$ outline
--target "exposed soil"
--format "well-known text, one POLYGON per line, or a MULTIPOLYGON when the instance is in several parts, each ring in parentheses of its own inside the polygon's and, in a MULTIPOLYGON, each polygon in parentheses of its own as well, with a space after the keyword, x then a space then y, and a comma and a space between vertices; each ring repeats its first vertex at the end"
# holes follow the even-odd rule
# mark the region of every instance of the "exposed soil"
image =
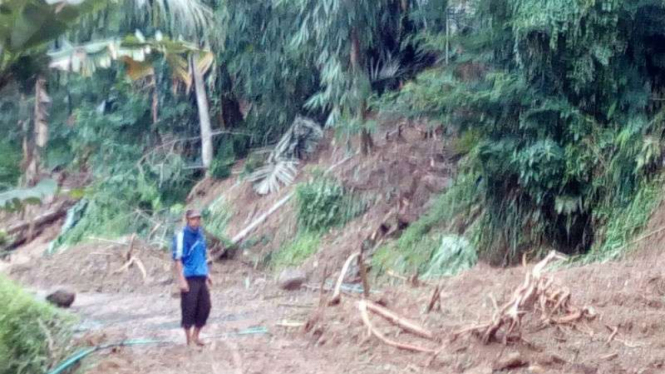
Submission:
POLYGON ((342 370, 359 373, 411 372, 492 373, 499 363, 518 352, 523 365, 504 371, 514 373, 661 373, 665 364, 664 321, 665 281, 659 266, 665 255, 655 248, 649 253, 638 253, 625 261, 556 270, 551 273, 556 282, 572 291, 574 304, 593 308, 599 315, 591 321, 561 326, 541 326, 536 316, 526 315, 521 341, 508 343, 494 342, 484 346, 476 336, 464 335, 451 342, 451 334, 489 319, 493 312, 492 297, 501 305, 523 280, 526 268, 496 269, 483 264, 456 277, 442 281, 441 309, 425 314, 433 287, 383 283, 375 286, 371 298, 433 331, 442 343, 436 343, 398 332, 397 328, 373 316, 373 323, 391 339, 435 349, 445 347, 433 361, 430 355, 398 350, 368 336, 357 308, 358 295, 344 295, 340 305, 319 309, 319 292, 308 288, 290 292, 279 290, 270 276, 236 261, 214 264, 213 313, 205 336, 210 344, 204 349, 189 349, 183 346, 179 322, 178 302, 171 282, 142 284, 140 273, 135 269, 125 274, 116 274, 115 282, 136 288, 131 292, 121 288, 116 292, 96 292, 110 285, 109 278, 90 277, 89 273, 73 278, 63 271, 77 251, 90 251, 93 247, 87 246, 34 263, 30 271, 14 273, 25 284, 41 290, 57 283, 80 291, 72 310, 82 317, 80 338, 83 343, 97 344, 125 339, 154 338, 170 340, 168 344, 105 351, 83 362, 87 373, 310 373, 338 373, 342 370), (281 327, 282 322, 305 322, 311 319, 316 323, 308 334, 300 327, 281 327), (236 332, 258 326, 267 328, 268 334, 232 335, 236 332), (43 278, 29 278, 38 273, 51 273, 43 278))
MULTIPOLYGON (((663 271, 665 230, 636 242, 638 250, 621 261, 551 270, 548 274, 559 286, 570 289, 573 304, 594 309, 596 318, 560 325, 543 325, 536 314, 526 313, 520 339, 484 345, 476 335, 455 333, 491 319, 496 307, 509 299, 530 268, 497 269, 482 263, 458 276, 441 280, 440 309, 425 313, 433 292, 433 285, 414 286, 404 280, 386 279, 372 285, 371 299, 434 332, 435 342, 416 337, 372 315, 372 323, 390 339, 439 351, 437 355, 410 352, 391 347, 369 336, 358 309, 359 294, 343 294, 341 305, 321 307, 317 276, 324 265, 338 273, 344 260, 402 198, 411 201, 406 214, 421 215, 433 194, 421 181, 428 176, 445 177, 451 173, 439 141, 414 142, 421 134, 413 127, 405 132, 406 141, 383 142, 372 157, 351 159, 333 172, 346 186, 370 190, 380 197, 372 208, 345 228, 327 233, 320 251, 304 265, 311 276, 306 288, 289 292, 278 289, 273 275, 256 269, 248 259, 274 249, 296 231, 294 205, 287 206, 253 234, 252 238, 271 237, 270 243, 258 243, 236 259, 214 264, 213 313, 203 337, 210 343, 204 348, 186 348, 179 326, 179 304, 169 269, 169 254, 137 243, 134 253, 146 269, 146 279, 137 265, 121 271, 128 245, 98 242, 75 247, 50 258, 36 258, 48 241, 42 238, 19 250, 23 257, 14 257, 5 272, 40 295, 56 286, 69 287, 79 292, 71 310, 81 317, 77 339, 83 344, 94 345, 128 339, 152 338, 165 340, 165 344, 128 347, 102 351, 84 360, 81 372, 100 374, 133 373, 151 374, 172 373, 441 373, 486 374, 495 373, 636 374, 665 373, 665 278, 663 271), (257 327, 266 328, 265 333, 236 334, 257 327), (301 325, 310 321, 307 332, 301 325)), ((223 193, 235 215, 228 232, 233 235, 286 194, 289 187, 274 196, 258 198, 246 186, 227 181, 206 186, 195 202, 203 205, 223 193)), ((299 175, 300 180, 310 177, 311 164, 325 169, 344 158, 344 152, 330 141, 299 175)), ((665 225, 665 207, 658 209, 645 233, 655 232, 665 225)))
MULTIPOLYGON (((387 140, 385 136, 376 136, 374 152, 368 156, 352 155, 347 152, 347 144, 328 133, 314 156, 303 162, 294 184, 268 196, 259 196, 252 189, 249 182, 232 179, 216 183, 210 182, 202 183, 191 205, 203 208, 222 195, 232 216, 226 231, 229 238, 234 236, 294 189, 296 184, 311 179, 315 170, 324 171, 331 169, 329 175, 340 181, 346 188, 371 201, 371 205, 366 212, 349 223, 342 229, 334 229, 324 235, 318 252, 302 268, 311 274, 318 274, 324 264, 338 265, 374 231, 391 210, 399 210, 401 218, 412 221, 427 211, 432 196, 444 190, 452 179, 454 167, 447 141, 440 138, 423 139, 424 124, 401 122, 383 124, 381 134, 393 133, 400 124, 403 130, 400 139, 393 134, 387 140)), ((246 241, 242 255, 242 260, 253 263, 260 262, 266 254, 278 249, 297 233, 297 222, 295 203, 293 199, 253 232, 251 239, 246 241)))

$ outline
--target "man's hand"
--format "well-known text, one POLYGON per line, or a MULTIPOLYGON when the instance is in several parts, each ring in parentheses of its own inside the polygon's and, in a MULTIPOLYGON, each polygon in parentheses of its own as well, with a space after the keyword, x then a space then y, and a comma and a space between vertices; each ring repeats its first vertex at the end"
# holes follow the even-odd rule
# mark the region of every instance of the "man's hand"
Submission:
POLYGON ((189 286, 186 280, 187 279, 182 278, 179 282, 179 287, 181 292, 185 293, 189 292, 189 286))
POLYGON ((176 279, 178 279, 179 287, 181 292, 185 293, 189 292, 189 286, 185 277, 184 278, 183 266, 181 260, 176 260, 175 262, 174 271, 176 279))
POLYGON ((207 285, 210 287, 214 286, 212 285, 214 284, 212 279, 210 275, 208 275, 207 278, 207 285))

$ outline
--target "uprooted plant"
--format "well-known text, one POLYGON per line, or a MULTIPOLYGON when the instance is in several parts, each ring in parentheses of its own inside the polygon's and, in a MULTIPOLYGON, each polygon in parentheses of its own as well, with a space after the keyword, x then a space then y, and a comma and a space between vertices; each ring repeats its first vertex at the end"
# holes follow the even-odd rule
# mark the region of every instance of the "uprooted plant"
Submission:
POLYGON ((494 301, 495 311, 491 320, 485 323, 468 328, 454 334, 453 338, 466 333, 471 333, 479 335, 485 345, 496 338, 499 332, 503 329, 503 344, 515 338, 520 339, 523 325, 523 318, 530 313, 540 313, 540 322, 544 325, 557 325, 572 324, 583 319, 591 319, 595 317, 595 313, 591 307, 579 307, 572 304, 570 290, 555 283, 553 278, 545 275, 545 268, 553 261, 566 259, 566 257, 553 250, 530 271, 526 273, 524 282, 514 292, 510 300, 499 308, 494 301))

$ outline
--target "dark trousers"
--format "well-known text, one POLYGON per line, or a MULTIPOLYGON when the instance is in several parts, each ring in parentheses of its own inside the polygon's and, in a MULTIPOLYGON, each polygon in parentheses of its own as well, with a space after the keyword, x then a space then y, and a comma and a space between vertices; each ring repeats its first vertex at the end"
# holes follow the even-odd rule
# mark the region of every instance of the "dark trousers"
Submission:
POLYGON ((182 327, 188 329, 194 326, 201 329, 206 323, 211 311, 211 302, 210 293, 206 281, 206 277, 190 277, 186 278, 189 288, 189 292, 181 292, 182 327))

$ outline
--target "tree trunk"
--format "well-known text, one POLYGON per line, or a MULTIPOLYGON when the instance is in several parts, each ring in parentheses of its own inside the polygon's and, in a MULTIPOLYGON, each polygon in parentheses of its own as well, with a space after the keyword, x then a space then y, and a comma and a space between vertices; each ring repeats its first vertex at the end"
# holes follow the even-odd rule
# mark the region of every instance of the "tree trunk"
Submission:
POLYGON ((153 73, 152 78, 152 95, 151 112, 153 128, 159 120, 159 100, 157 82, 156 76, 153 73))
MULTIPOLYGON (((350 61, 353 74, 356 76, 363 73, 361 63, 360 44, 357 30, 354 28, 351 32, 351 48, 350 61)), ((363 127, 361 137, 361 151, 363 155, 368 155, 372 152, 374 144, 371 135, 367 129, 363 127)), ((357 115, 362 123, 365 123, 367 116, 367 107, 366 98, 362 98, 358 104, 357 115)))
POLYGON ((35 84, 34 101, 34 110, 33 125, 34 137, 32 142, 27 139, 29 133, 25 122, 24 125, 25 134, 24 143, 24 159, 29 153, 29 157, 26 160, 25 181, 28 186, 34 186, 37 182, 39 178, 41 155, 48 142, 48 124, 47 120, 48 112, 48 106, 51 101, 46 91, 45 80, 43 77, 38 77, 35 84))
POLYGON ((33 145, 32 138, 30 135, 30 122, 28 118, 28 112, 25 94, 21 94, 19 106, 19 118, 23 118, 19 122, 20 130, 23 134, 22 147, 22 154, 23 158, 21 162, 21 170, 23 173, 20 184, 24 186, 28 184, 26 176, 28 168, 31 164, 31 160, 33 153, 32 149, 33 145))
POLYGON ((237 98, 233 92, 233 80, 225 64, 221 64, 219 71, 221 87, 220 101, 221 105, 220 122, 225 129, 231 129, 236 127, 241 124, 244 119, 244 117, 240 108, 240 104, 237 98))
POLYGON ((191 61, 192 74, 193 73, 196 98, 198 109, 202 147, 201 151, 202 161, 204 168, 209 169, 213 158, 213 149, 211 123, 207 96, 203 79, 203 74, 197 67, 198 58, 192 56, 191 61))

